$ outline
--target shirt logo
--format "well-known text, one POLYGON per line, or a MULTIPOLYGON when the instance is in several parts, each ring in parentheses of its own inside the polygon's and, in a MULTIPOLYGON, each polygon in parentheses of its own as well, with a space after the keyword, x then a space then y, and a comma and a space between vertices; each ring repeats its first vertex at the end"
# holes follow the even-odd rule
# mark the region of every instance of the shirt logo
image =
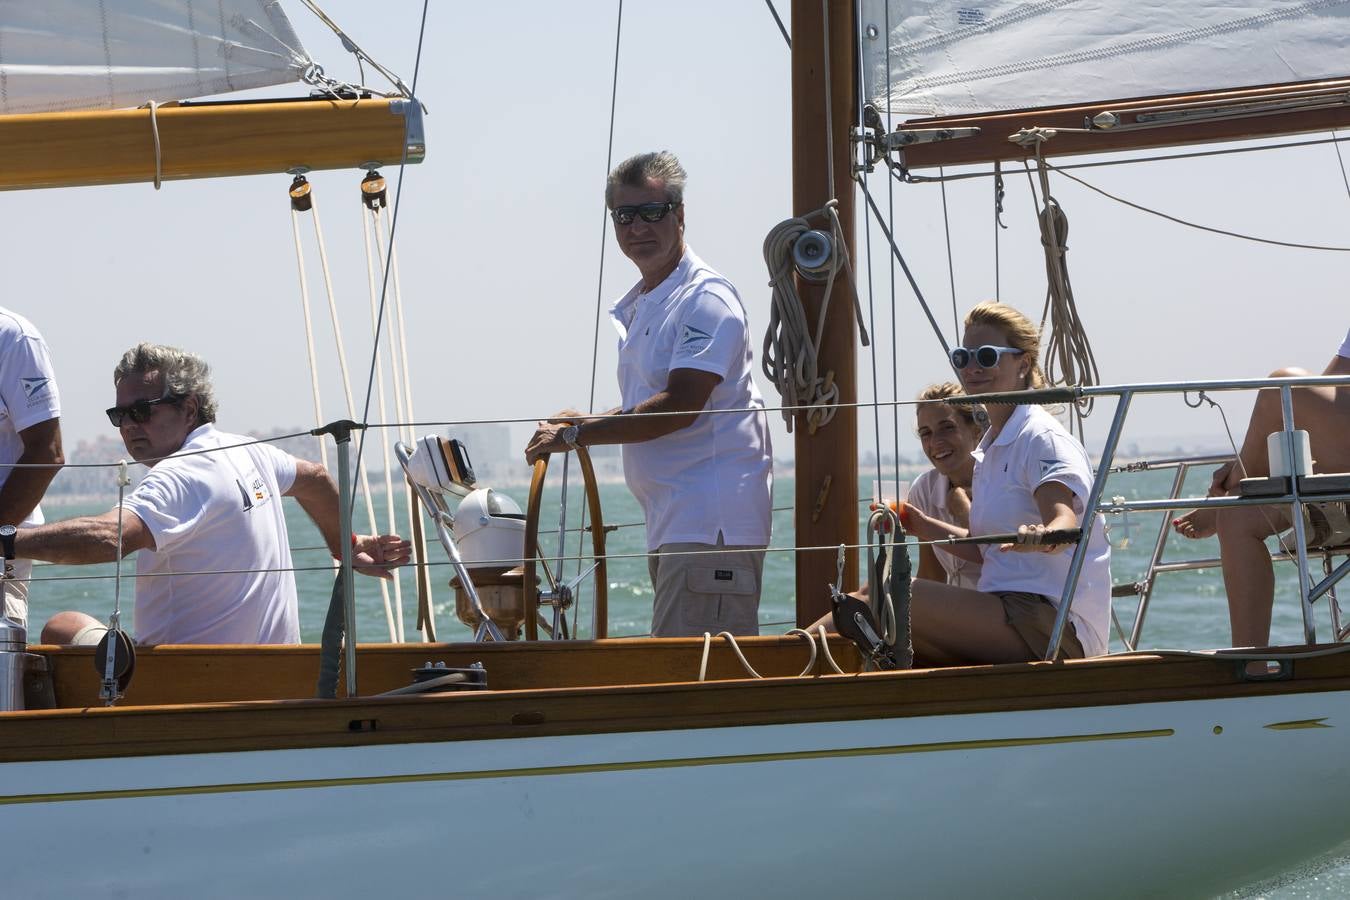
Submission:
POLYGON ((1051 474, 1061 470, 1067 469, 1067 465, 1064 461, 1056 459, 1039 459, 1040 477, 1042 480, 1051 474))
POLYGON ((46 377, 26 377, 20 379, 23 389, 28 400, 32 401, 38 397, 50 383, 50 378, 46 377))
POLYGON ((714 572, 714 579, 718 581, 734 581, 734 570, 715 569, 714 572))
POLYGON ((678 346, 678 350, 683 354, 694 355, 705 349, 712 342, 712 337, 709 333, 690 325, 686 324, 681 333, 678 346))

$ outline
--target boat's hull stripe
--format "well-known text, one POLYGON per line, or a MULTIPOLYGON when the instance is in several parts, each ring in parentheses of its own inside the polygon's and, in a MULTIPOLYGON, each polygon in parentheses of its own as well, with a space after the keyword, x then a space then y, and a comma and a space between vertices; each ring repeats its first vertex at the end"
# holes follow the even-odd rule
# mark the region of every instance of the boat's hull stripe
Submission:
POLYGON ((904 754, 1012 748, 1101 741, 1137 740, 1173 736, 1173 728, 1136 731, 923 743, 886 746, 650 760, 489 770, 240 783, 115 790, 12 795, 0 797, 0 805, 85 801, 322 788, 568 775, 708 766, 752 764, 785 761, 896 755, 904 754))

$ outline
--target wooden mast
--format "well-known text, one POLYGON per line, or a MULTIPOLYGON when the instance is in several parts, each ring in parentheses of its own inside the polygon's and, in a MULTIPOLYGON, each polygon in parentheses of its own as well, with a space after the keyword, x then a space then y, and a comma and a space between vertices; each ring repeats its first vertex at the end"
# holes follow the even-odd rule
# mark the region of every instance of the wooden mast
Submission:
MULTIPOLYGON (((792 96, 793 215, 813 212, 835 198, 849 254, 853 255, 854 206, 849 135, 856 108, 854 20, 850 0, 828 0, 828 34, 821 0, 793 0, 791 8, 792 48, 791 80, 792 96), (826 87, 833 92, 829 109, 834 168, 831 174, 826 127, 826 87), (829 79, 824 74, 826 41, 829 48, 829 79)), ((849 280, 841 276, 835 281, 819 353, 821 373, 832 372, 840 406, 830 423, 812 433, 803 415, 795 416, 795 472, 796 546, 805 547, 858 543, 857 439, 855 329, 849 280)), ((827 586, 836 581, 836 550, 799 552, 796 557, 796 605, 798 625, 808 624, 830 610, 827 586)), ((808 322, 814 323, 824 299, 823 286, 799 280, 798 287, 808 322)), ((843 576, 846 590, 858 586, 858 554, 850 551, 843 576)))

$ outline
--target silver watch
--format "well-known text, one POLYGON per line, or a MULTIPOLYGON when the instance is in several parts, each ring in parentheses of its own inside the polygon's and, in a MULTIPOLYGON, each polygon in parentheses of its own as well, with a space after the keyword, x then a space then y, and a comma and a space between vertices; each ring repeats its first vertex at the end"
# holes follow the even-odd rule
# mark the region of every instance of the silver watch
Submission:
POLYGON ((575 449, 579 446, 579 432, 580 426, 576 424, 572 424, 561 430, 560 437, 569 449, 575 449))

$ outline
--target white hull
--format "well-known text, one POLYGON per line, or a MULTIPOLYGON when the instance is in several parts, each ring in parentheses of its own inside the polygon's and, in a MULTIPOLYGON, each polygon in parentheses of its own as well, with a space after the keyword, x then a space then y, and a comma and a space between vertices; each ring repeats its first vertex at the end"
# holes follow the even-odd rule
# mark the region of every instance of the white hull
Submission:
POLYGON ((563 897, 828 896, 840 891, 867 896, 1203 896, 1287 869, 1350 839, 1350 691, 1242 698, 856 721, 296 750, 11 763, 0 766, 0 826, 8 867, 6 896, 404 896, 433 890, 458 897, 563 897))

